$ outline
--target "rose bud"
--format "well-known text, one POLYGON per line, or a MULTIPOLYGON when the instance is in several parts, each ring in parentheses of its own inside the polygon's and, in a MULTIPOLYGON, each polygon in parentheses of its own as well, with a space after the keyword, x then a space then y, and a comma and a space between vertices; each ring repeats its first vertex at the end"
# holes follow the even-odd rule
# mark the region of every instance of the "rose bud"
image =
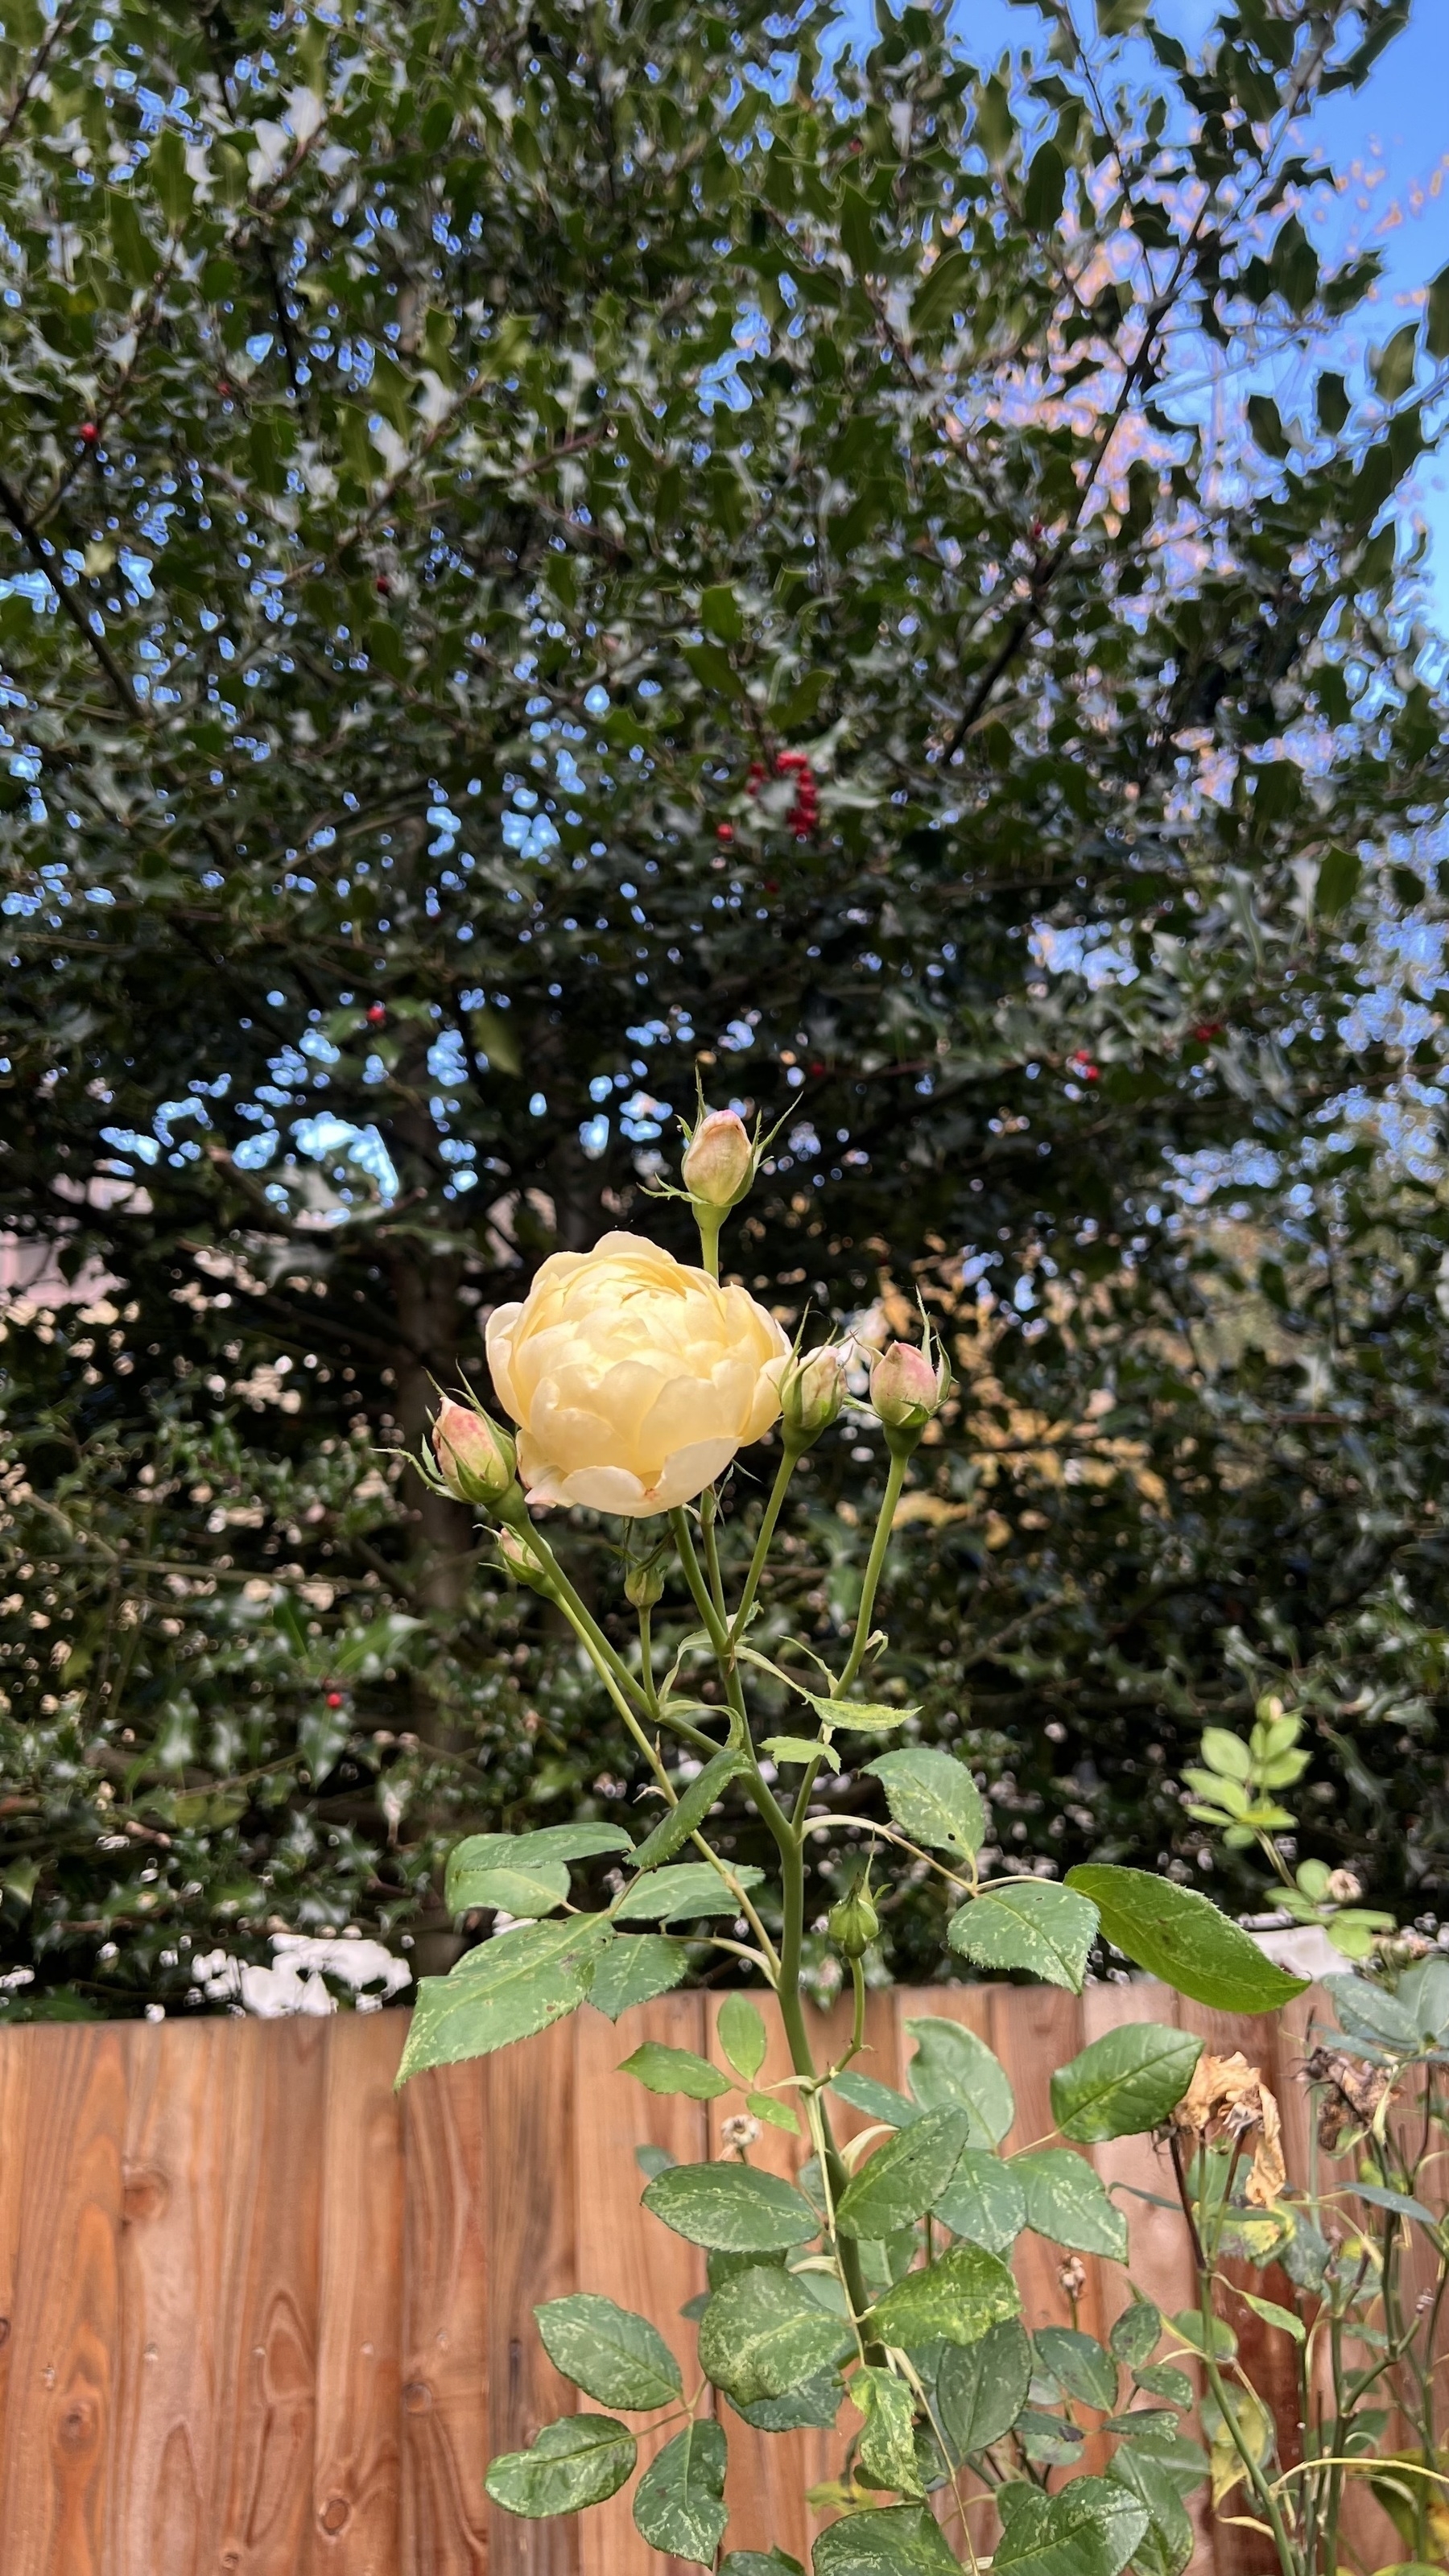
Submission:
POLYGON ((507 1570, 521 1583, 546 1597, 554 1597, 555 1589, 552 1578, 544 1565, 533 1553, 526 1540, 515 1530, 506 1526, 497 1533, 500 1553, 507 1570))
POLYGON ((665 1586, 665 1573, 662 1557, 657 1555, 630 1565, 625 1576, 625 1594, 630 1605, 639 1610, 652 1610, 661 1599, 665 1586))
POLYGON ((944 1358, 935 1358, 929 1345, 920 1349, 897 1340, 873 1364, 869 1389, 871 1405, 879 1420, 889 1429, 919 1432, 941 1407, 952 1381, 944 1358))
POLYGON ((880 1931, 878 1915, 870 1894, 868 1876, 831 1910, 826 1921, 829 1937, 846 1957, 853 1960, 863 1956, 880 1931))
POLYGON ((1333 1869, 1327 1880, 1326 1893, 1330 1900, 1337 1905, 1356 1905, 1361 1899, 1364 1892, 1362 1882, 1354 1871, 1345 1867, 1333 1869))
POLYGON ((794 1356, 784 1371, 780 1385, 782 1420, 786 1444, 799 1453, 811 1446, 838 1417, 844 1405, 846 1355, 839 1346, 828 1345, 806 1356, 794 1356))
POLYGON ((753 1177, 755 1152, 743 1122, 732 1109, 706 1113, 695 1126, 684 1155, 680 1174, 690 1197, 710 1208, 729 1209, 745 1194, 753 1177))
POLYGON ((432 1426, 431 1443, 439 1478, 456 1499, 479 1506, 497 1505, 513 1486, 516 1470, 514 1440, 483 1412, 446 1398, 432 1426))

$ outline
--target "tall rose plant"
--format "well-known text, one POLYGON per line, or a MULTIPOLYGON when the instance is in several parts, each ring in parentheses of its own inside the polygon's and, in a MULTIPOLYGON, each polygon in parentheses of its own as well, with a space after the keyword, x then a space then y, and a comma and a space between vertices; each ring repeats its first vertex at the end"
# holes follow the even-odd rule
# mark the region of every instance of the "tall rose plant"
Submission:
MULTIPOLYGON (((834 2513, 813 2547, 814 2576, 926 2576, 990 2558, 1000 2576, 1179 2576, 1194 2542, 1185 2499, 1204 2478, 1272 2540, 1283 2576, 1336 2570, 1346 2488, 1372 2467, 1370 2398, 1398 2399, 1410 2433, 1392 2457, 1406 2547, 1429 2557, 1435 2482, 1434 2303, 1425 2356, 1393 2305, 1406 2225, 1429 2227, 1442 2302, 1449 2236, 1420 2199, 1393 2114, 1407 2087, 1438 2150, 1449 2043, 1449 1963, 1380 1955, 1353 1978, 1316 2071, 1333 2150, 1364 2147, 1350 2241, 1318 2176, 1289 2182, 1276 2102, 1259 2069, 1164 2023, 1136 2022, 1102 2036, 1052 2076, 1053 2133, 1021 2153, 1002 2153, 1015 2111, 1006 2071, 974 2033, 943 2017, 918 2020, 906 2094, 881 2083, 865 2065, 866 1970, 881 1889, 897 1869, 935 1870, 957 1900, 947 1938, 960 1961, 1080 1990, 1099 1943, 1208 2007, 1266 2015, 1302 1990, 1235 1923, 1171 1879, 1105 1863, 1074 1868, 1064 1882, 981 1864, 986 1822, 973 1775, 951 1752, 916 1741, 913 1710, 869 1696, 877 1590, 910 1459, 950 1392, 950 1366, 931 1333, 873 1356, 865 1392, 840 1345, 793 1349, 771 1315, 717 1271, 721 1223, 748 1191, 762 1148, 731 1112, 700 1113, 680 1173, 701 1231, 697 1267, 626 1232, 544 1262, 526 1298, 491 1317, 488 1364, 512 1431, 456 1398, 440 1407, 424 1472, 487 1517, 509 1576, 546 1597, 569 1623, 632 1739, 656 1819, 641 1836, 595 1821, 465 1839, 451 1855, 446 1896, 456 1916, 494 1911, 493 1936, 421 1986, 399 2080, 523 2040, 586 2004, 615 2020, 715 1960, 739 1975, 718 2021, 724 2066, 648 2041, 624 2063, 653 2092, 738 2098, 721 2159, 685 2166, 646 2150, 645 2206, 707 2255, 693 2375, 653 2323, 591 2293, 549 2301, 535 2312, 550 2359, 592 2401, 489 2468, 488 2493, 511 2514, 548 2517, 602 2502, 636 2474, 633 2519, 652 2549, 736 2576, 801 2576, 784 2551, 725 2553, 728 2425, 841 2427, 841 2476, 811 2500, 834 2513), (882 1435, 890 1462, 853 1628, 835 1665, 759 1616, 762 1579, 799 1462, 849 1405, 882 1435), (1055 2243, 1074 2318, 1083 2254, 1125 2264, 1128 2222, 1081 2149, 1112 2137, 1154 2130, 1194 2253, 1199 2300, 1169 2324, 1134 2288, 1105 2345, 1073 2327, 1026 2328, 1011 2257, 1024 2229, 1055 2243), (878 1794, 869 1861, 827 1922, 855 2003, 849 2045, 817 2063, 803 1997, 806 1840, 859 1831, 814 1792, 847 1762, 878 1794), (1302 2359, 1306 2456, 1284 2468, 1274 2421, 1243 2368, 1223 2309, 1228 2258, 1288 2266, 1294 2309, 1245 2294, 1302 2359), (623 1654, 575 1587, 548 1534, 548 1515, 577 1508, 615 1517, 637 1644, 623 1654), (718 1531, 736 1459, 769 1435, 778 1459, 736 1597, 722 1580, 718 1531), (775 1868, 736 1866, 711 1830, 726 1789, 751 1799, 774 1842, 775 1868), (791 2181, 750 2162, 763 2122, 799 2141, 791 2181), (749 1986, 780 2016, 793 2072, 762 2084, 768 2034, 749 1986), (616 1890, 606 1904, 574 1904, 571 1870, 604 1857, 616 1890), (686 1610, 666 1663, 653 1620, 671 1587, 686 1610), (868 2125, 842 2146, 831 2110, 843 2102, 868 2125)), ((1240 1749, 1208 1748, 1265 1792, 1293 1773, 1295 1729, 1275 1702, 1240 1749)), ((1333 1921, 1333 1903, 1299 1889, 1297 1907, 1333 1921)))

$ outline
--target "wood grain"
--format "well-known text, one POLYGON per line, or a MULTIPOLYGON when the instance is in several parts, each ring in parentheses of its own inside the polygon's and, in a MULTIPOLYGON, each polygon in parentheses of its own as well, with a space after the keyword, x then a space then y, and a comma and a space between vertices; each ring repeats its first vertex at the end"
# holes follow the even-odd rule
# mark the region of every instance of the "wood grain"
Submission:
POLYGON ((15 2283, 15 2334, 0 2494, 0 2565, 34 2576, 106 2576, 104 2521, 107 2473, 115 2437, 115 2390, 120 2318, 120 2236, 122 2223, 126 2032, 79 2025, 24 2033, 31 2057, 23 2168, 23 2216, 15 2283))
POLYGON ((493 2286, 488 2269, 487 2218, 493 2170, 507 2165, 506 2142, 490 2153, 488 2065, 482 2062, 428 2071, 409 2083, 400 2094, 404 2164, 400 2438, 401 2444, 400 2576, 481 2576, 487 2562, 484 2477, 490 2449, 488 2319, 493 2286))
POLYGON ((395 2576, 400 2545, 404 2177, 401 2103, 394 2088, 403 2035, 401 2015, 378 2012, 340 2016, 329 2034, 322 2155, 316 2422, 310 2576, 395 2576))

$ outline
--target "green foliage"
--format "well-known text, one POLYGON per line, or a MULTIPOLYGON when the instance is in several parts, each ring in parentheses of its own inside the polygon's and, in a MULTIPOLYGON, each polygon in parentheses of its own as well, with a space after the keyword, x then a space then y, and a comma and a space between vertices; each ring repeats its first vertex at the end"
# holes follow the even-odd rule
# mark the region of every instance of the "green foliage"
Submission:
POLYGON ((1070 1873, 1070 1885, 1096 1905, 1106 1939, 1142 1968, 1195 1999, 1223 2011, 1252 2013, 1273 2010, 1304 1989, 1307 1980, 1293 1977, 1270 1962, 1253 1941, 1197 1891, 1114 1866, 1084 1863, 1070 1873))
MULTIPOLYGON (((783 1310, 901 1319, 918 1289, 952 1346, 963 1389, 915 1466, 865 1701, 959 1758, 985 1808, 961 1842, 1020 1861, 1218 1856, 1214 1893, 1249 1900, 1248 1862, 1183 1811, 1180 1760, 1205 1719, 1236 1731, 1286 1675, 1309 1716, 1300 1859, 1364 1868, 1389 1906, 1443 1892, 1440 1267, 1449 1235, 1420 1150, 1441 1044, 1404 977, 1443 919, 1426 835, 1443 809, 1442 719, 1395 534, 1396 494, 1438 432, 1445 282, 1361 374, 1317 364, 1322 327, 1363 304, 1376 263, 1318 255, 1334 174, 1301 139, 1321 98, 1359 80, 1401 11, 1234 12, 1190 48, 1128 0, 993 67, 931 10, 821 69, 825 6, 780 29, 752 0, 709 14, 467 0, 446 11, 161 10, 130 0, 107 14, 6 21, 1 852, 8 948, 6 1218, 39 1282, 6 1319, 1 1860, 9 2011, 128 2011, 206 1993, 192 1961, 265 1962, 275 1932, 369 1930, 435 1969, 486 1924, 449 1922, 440 1863, 460 1833, 627 1812, 633 1750, 597 1672, 405 1465, 438 1383, 481 1374, 480 1321, 551 1251, 631 1221, 697 1073, 782 1122, 737 1248, 740 1271, 783 1310), (1274 386, 1225 474, 1194 395, 1204 354, 1247 333, 1274 386), (782 750, 810 761, 816 820, 797 834, 782 750)), ((802 1468, 752 1642, 828 1652, 852 1614, 880 1486, 843 1419, 802 1468)), ((935 1971, 948 1901, 932 1880, 882 1920, 887 1965, 935 1971)), ((620 1643, 608 1540, 585 1514, 563 1545, 620 1643)), ((732 1860, 758 1862, 762 1834, 738 1775, 724 1786, 732 1860)), ((737 1571, 759 1508, 741 1479, 719 1537, 737 1571)), ((671 1655, 696 1615, 673 1581, 656 1626, 671 1655)), ((816 1842, 812 1918, 838 1893, 837 1846, 816 1842)), ((860 1794, 841 1716, 832 1812, 860 1794)))
POLYGON ((624 2426, 611 2418, 583 2413, 546 2425, 526 2451, 500 2456, 491 2463, 485 2483, 493 2501, 513 2513, 530 2518, 544 2518, 599 2502, 616 2492, 632 2473, 637 2455, 634 2439, 624 2426))
POLYGON ((939 2202, 951 2183, 969 2134, 969 2118, 957 2109, 932 2111, 884 2144, 857 2173, 837 2204, 836 2223, 841 2232, 856 2238, 881 2239, 911 2225, 939 2202))
POLYGON ((1096 1908, 1069 1890, 1040 1880, 1022 1880, 991 1887, 952 1917, 949 1933, 951 1946, 979 1967, 1023 1970, 1080 1994, 1087 1959, 1098 1929, 1096 1908))
POLYGON ((700 2245, 733 2253, 766 2253, 805 2243, 818 2231, 818 2216, 796 2190, 775 2176, 743 2167, 700 2164, 675 2166, 653 2178, 643 2196, 644 2204, 677 2233, 700 2245))
POLYGON ((1104 2034, 1052 2075, 1050 2107, 1061 2134, 1081 2144, 1127 2135, 1158 2126, 1184 2094, 1203 2044, 1191 2035, 1154 2023, 1127 2024, 1104 2034))
POLYGON ((723 2497, 727 2450, 725 2435, 716 2422, 695 2421, 665 2445, 638 2482, 633 2505, 634 2520, 643 2539, 658 2550, 711 2568, 728 2519, 723 2497))
POLYGON ((650 2322, 595 2294, 576 2294, 543 2304, 534 2313, 546 2351, 557 2369, 602 2404, 648 2411, 683 2397, 678 2362, 650 2322))

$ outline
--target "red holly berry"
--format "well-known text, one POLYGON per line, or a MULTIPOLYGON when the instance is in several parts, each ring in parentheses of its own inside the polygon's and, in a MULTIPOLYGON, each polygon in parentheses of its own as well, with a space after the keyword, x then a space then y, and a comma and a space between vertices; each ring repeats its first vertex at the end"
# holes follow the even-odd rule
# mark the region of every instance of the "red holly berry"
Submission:
POLYGON ((387 1016, 385 1006, 379 1002, 374 1002, 368 1009, 366 1013, 366 1020, 370 1026, 382 1026, 387 1016))
POLYGON ((802 771, 808 773, 810 769, 810 763, 805 753, 795 750, 783 750, 777 755, 776 766, 777 774, 786 775, 802 771))
POLYGON ((83 444, 87 446, 94 446, 98 443, 100 434, 99 428, 94 422, 86 421, 80 427, 79 435, 83 444))
POLYGON ((1092 1059, 1082 1050, 1072 1057, 1071 1070, 1082 1083, 1093 1084, 1100 1080, 1100 1069, 1092 1059))
POLYGON ((391 580, 386 573, 379 573, 375 579, 375 591, 382 597, 390 596, 392 588, 391 580))
POLYGON ((813 1077, 823 1076, 827 1069, 825 1063, 820 1060, 812 1060, 808 1067, 809 1074, 813 1077))
POLYGON ((764 880, 764 890, 771 894, 778 892, 779 888, 779 881, 774 879, 764 880))
POLYGON ((750 764, 748 774, 748 786, 752 793, 763 781, 766 775, 764 764, 757 760, 750 764))
POLYGON ((223 377, 218 380, 217 387, 218 394, 225 400, 232 399, 233 389, 229 379, 223 377))
POLYGON ((1214 1021, 1198 1023, 1193 1029, 1192 1034, 1197 1042, 1205 1045, 1210 1043, 1221 1031, 1224 1024, 1214 1021))
POLYGON ((734 840, 734 828, 728 821, 720 823, 716 828, 716 838, 722 844, 732 844, 734 840))
POLYGON ((335 1710, 341 1708, 344 1704, 344 1695, 340 1691, 332 1690, 326 1693, 326 1707, 335 1710))

